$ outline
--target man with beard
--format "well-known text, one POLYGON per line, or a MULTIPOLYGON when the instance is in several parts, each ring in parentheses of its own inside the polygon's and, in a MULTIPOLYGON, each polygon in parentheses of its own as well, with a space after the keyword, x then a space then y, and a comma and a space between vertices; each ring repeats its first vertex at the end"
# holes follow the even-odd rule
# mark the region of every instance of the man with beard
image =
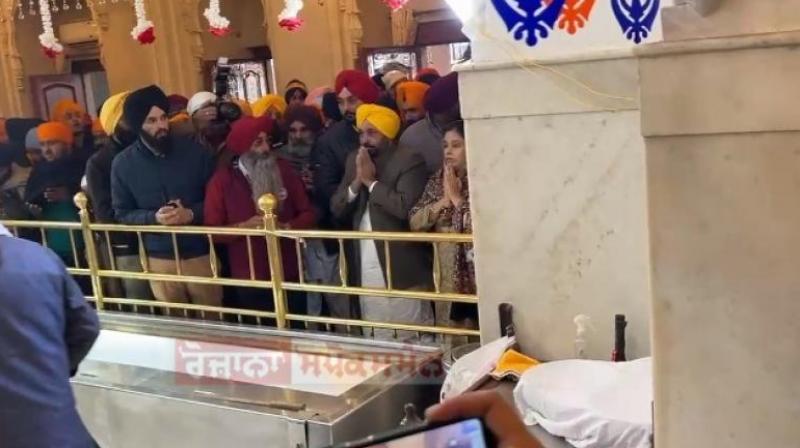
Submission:
MULTIPOLYGON (((211 155, 195 142, 187 138, 170 136, 167 114, 169 106, 166 95, 155 85, 132 92, 125 101, 124 114, 126 123, 139 134, 137 140, 113 160, 111 176, 112 203, 117 221, 130 225, 146 225, 183 226, 202 223, 205 186, 213 170, 211 155)), ((222 290, 219 286, 150 281, 155 298, 160 301, 187 303, 215 306, 221 306, 222 290)), ((213 277, 208 242, 206 236, 182 235, 177 237, 177 252, 182 274, 190 276, 213 277)), ((178 270, 171 234, 149 234, 144 236, 144 245, 151 273, 177 274, 178 270)))
POLYGON ((459 98, 458 73, 454 72, 435 82, 425 94, 424 107, 427 112, 425 118, 412 125, 402 133, 399 143, 400 147, 409 149, 419 154, 425 159, 429 175, 433 175, 441 169, 443 164, 443 153, 442 149, 443 129, 448 125, 461 119, 459 98))
MULTIPOLYGON (((115 217, 112 204, 111 173, 113 160, 126 148, 134 143, 137 137, 129 128, 123 120, 123 112, 125 101, 131 92, 127 91, 115 95, 106 100, 101 109, 99 119, 104 131, 109 137, 106 145, 89 159, 86 168, 87 190, 96 222, 112 224, 120 223, 115 217)), ((135 235, 116 232, 111 232, 109 236, 116 269, 120 271, 133 272, 143 272, 138 253, 138 242, 135 235)), ((108 292, 114 297, 124 297, 143 300, 153 298, 148 282, 132 279, 104 279, 108 292)), ((108 258, 108 241, 104 238, 99 238, 99 255, 109 269, 111 264, 108 258)))
MULTIPOLYGON (((269 116, 255 118, 245 117, 234 123, 227 140, 228 148, 238 156, 229 166, 218 168, 207 187, 204 213, 206 225, 245 228, 263 228, 263 218, 257 206, 258 199, 265 194, 272 194, 279 200, 278 211, 279 227, 286 229, 311 229, 315 222, 315 214, 300 177, 287 162, 278 157, 271 144, 270 136, 274 123, 269 116)), ((251 238, 249 243, 245 237, 215 237, 215 241, 225 243, 227 247, 227 256, 233 278, 244 279, 270 280, 270 275, 266 242, 264 238, 251 238), (248 248, 252 248, 253 259, 252 273, 248 248)), ((261 288, 237 288, 236 298, 224 304, 233 308, 274 311, 274 304, 261 288)), ((291 239, 281 239, 281 255, 286 281, 299 281, 295 244, 291 239)), ((289 313, 306 314, 305 293, 287 292, 289 313)))
POLYGON ((425 117, 424 99, 429 87, 427 84, 417 81, 408 81, 400 84, 396 89, 397 101, 403 123, 404 130, 412 125, 425 117))
MULTIPOLYGON (((428 177, 424 158, 407 150, 397 148, 394 142, 401 125, 399 116, 390 109, 375 105, 361 105, 357 111, 357 122, 360 133, 360 148, 348 156, 345 175, 330 205, 336 218, 350 221, 352 230, 397 232, 409 231, 408 215, 424 190, 428 177)), ((430 248, 423 243, 390 243, 392 288, 404 290, 429 290, 432 283, 432 264, 430 248)), ((367 321, 433 325, 433 310, 429 301, 369 296, 360 296, 361 316, 367 321)), ((387 263, 385 251, 379 250, 375 241, 365 240, 345 246, 350 275, 349 284, 378 289, 387 289, 387 263)), ((392 339, 392 330, 374 330, 375 338, 392 339)), ((410 339, 416 336, 414 332, 397 331, 399 339, 410 339)))
POLYGON ((336 229, 329 213, 330 202, 340 183, 344 174, 346 161, 349 155, 359 147, 359 135, 355 125, 357 108, 363 104, 371 104, 378 100, 380 94, 379 90, 366 73, 353 70, 344 70, 337 77, 335 90, 338 97, 343 120, 333 125, 318 141, 312 155, 312 165, 314 172, 315 201, 319 209, 325 211, 325 215, 320 217, 323 229, 336 229))
POLYGON ((91 131, 91 123, 84 108, 76 102, 68 99, 63 99, 55 104, 51 116, 52 121, 57 121, 63 123, 70 128, 73 134, 73 143, 72 154, 85 162, 95 151, 94 137, 91 131))
MULTIPOLYGON (((42 150, 42 161, 34 166, 26 186, 25 199, 30 211, 37 220, 48 221, 74 222, 79 221, 78 210, 73 201, 73 197, 80 189, 80 182, 84 172, 84 162, 72 153, 73 133, 71 129, 61 122, 48 122, 38 126, 37 131, 42 150)), ((47 247, 54 251, 68 267, 76 267, 80 260, 74 260, 72 243, 69 230, 51 229, 45 231, 47 247)), ((75 250, 81 253, 83 241, 79 231, 74 231, 75 250)))
MULTIPOLYGON (((306 187, 306 191, 311 198, 314 193, 310 159, 312 148, 316 141, 322 126, 319 110, 312 106, 290 106, 285 116, 285 124, 288 136, 288 143, 280 148, 279 153, 283 159, 291 163, 297 172, 301 174, 306 187)), ((326 285, 340 285, 338 265, 338 254, 335 250, 329 253, 321 239, 311 239, 306 241, 303 254, 305 262, 305 280, 310 283, 326 285)), ((310 315, 317 316, 322 315, 323 296, 328 309, 329 315, 339 318, 346 318, 350 316, 350 304, 346 297, 334 294, 308 293, 308 311, 310 315)), ((324 210, 317 210, 318 215, 323 215, 324 210)), ((344 329, 337 327, 337 331, 344 329)))

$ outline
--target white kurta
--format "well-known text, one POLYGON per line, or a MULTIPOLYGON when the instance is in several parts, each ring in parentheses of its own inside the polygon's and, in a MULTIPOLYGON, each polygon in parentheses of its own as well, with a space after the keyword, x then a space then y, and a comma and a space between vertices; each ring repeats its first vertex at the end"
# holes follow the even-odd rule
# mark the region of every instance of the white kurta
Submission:
MULTIPOLYGON (((390 297, 360 296, 360 305, 363 319, 368 321, 428 325, 434 325, 433 311, 428 301, 390 297)), ((375 241, 371 240, 360 240, 359 244, 361 287, 385 290, 386 284, 375 241)), ((374 329, 374 337, 383 340, 419 340, 420 336, 416 332, 406 331, 397 331, 397 337, 393 330, 383 329, 374 329)), ((359 230, 366 232, 372 231, 369 203, 359 225, 359 230)), ((351 202, 358 197, 350 191, 349 198, 351 202)), ((425 340, 433 338, 429 335, 423 335, 425 340)))

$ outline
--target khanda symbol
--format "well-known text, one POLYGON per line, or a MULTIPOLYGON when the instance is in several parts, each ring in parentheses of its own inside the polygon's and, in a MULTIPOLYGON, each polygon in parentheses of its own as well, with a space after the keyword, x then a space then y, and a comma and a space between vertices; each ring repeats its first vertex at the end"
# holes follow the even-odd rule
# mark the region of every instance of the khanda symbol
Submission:
POLYGON ((626 38, 633 41, 638 44, 648 37, 651 32, 660 8, 660 0, 611 0, 612 8, 618 22, 626 38))
POLYGON ((528 46, 535 46, 540 40, 548 37, 554 26, 561 12, 566 0, 492 0, 493 5, 503 20, 508 30, 516 40, 524 40, 528 46))

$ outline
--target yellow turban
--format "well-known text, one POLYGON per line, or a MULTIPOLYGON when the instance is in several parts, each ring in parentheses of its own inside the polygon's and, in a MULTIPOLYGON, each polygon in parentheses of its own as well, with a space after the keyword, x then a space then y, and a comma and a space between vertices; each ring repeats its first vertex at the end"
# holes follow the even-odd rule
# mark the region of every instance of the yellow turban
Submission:
POLYGON ((281 114, 285 112, 287 105, 285 99, 277 95, 271 94, 265 96, 253 103, 252 107, 253 117, 260 117, 268 113, 272 108, 281 114))
POLYGON ((80 114, 85 114, 85 111, 82 106, 74 101, 68 99, 64 99, 59 101, 54 105, 51 116, 51 120, 56 121, 65 121, 65 115, 69 112, 74 112, 80 114))
POLYGON ((424 109, 424 103, 425 95, 430 87, 428 84, 416 81, 409 81, 400 84, 397 88, 397 101, 400 106, 412 107, 420 109, 424 109))
POLYGON ((253 110, 251 106, 246 100, 242 99, 233 99, 234 103, 238 105, 240 107, 243 116, 252 117, 253 115, 253 110))
POLYGON ((401 126, 400 116, 391 109, 382 106, 371 104, 364 104, 357 109, 356 116, 356 123, 360 128, 364 122, 368 122, 380 131, 383 135, 392 140, 396 138, 401 126))
POLYGON ((114 132, 123 115, 125 99, 127 98, 131 91, 126 91, 114 95, 108 98, 104 103, 101 109, 99 119, 102 128, 107 135, 112 135, 114 132))
POLYGON ((60 141, 65 143, 71 147, 74 141, 74 137, 71 128, 70 128, 62 122, 58 121, 51 121, 39 125, 37 129, 37 135, 39 138, 40 142, 51 141, 60 141))

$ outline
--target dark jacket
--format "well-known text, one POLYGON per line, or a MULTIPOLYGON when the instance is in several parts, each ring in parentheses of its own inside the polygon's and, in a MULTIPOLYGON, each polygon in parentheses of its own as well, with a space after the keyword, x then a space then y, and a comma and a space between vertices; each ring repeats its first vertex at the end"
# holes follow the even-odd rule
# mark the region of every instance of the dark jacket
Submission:
MULTIPOLYGON (((358 230, 362 217, 369 207, 372 231, 405 232, 409 231, 409 213, 422 194, 427 183, 428 177, 425 161, 418 155, 402 149, 390 149, 382 152, 375 160, 378 180, 371 193, 363 185, 357 193, 358 197, 352 202, 348 202, 348 190, 355 177, 355 160, 357 153, 350 154, 347 161, 346 172, 338 189, 331 201, 331 209, 338 219, 349 221, 351 229, 358 230)), ((432 247, 423 243, 397 243, 390 243, 393 287, 397 289, 428 289, 432 284, 432 247)), ((348 265, 349 279, 351 285, 359 285, 361 272, 358 242, 348 241, 345 247, 348 265)), ((386 278, 386 260, 382 241, 378 241, 377 253, 386 278)))
POLYGON ((331 199, 335 194, 345 172, 345 164, 349 155, 359 148, 359 136, 357 131, 350 122, 340 121, 334 125, 324 134, 317 141, 311 155, 311 162, 313 174, 314 188, 313 200, 318 214, 319 227, 328 230, 342 229, 341 223, 337 223, 331 213, 330 206, 331 199))
MULTIPOLYGON (((218 169, 207 187, 205 207, 205 224, 211 226, 229 226, 243 222, 258 214, 250 184, 239 168, 232 163, 230 166, 218 169)), ((315 214, 307 195, 302 181, 287 161, 279 159, 278 164, 284 186, 285 193, 278 217, 279 224, 288 224, 291 229, 303 230, 312 228, 315 222, 315 214)), ((247 239, 243 237, 215 237, 215 241, 227 243, 229 264, 234 279, 251 279, 247 239)), ((251 238, 250 246, 253 252, 253 266, 255 278, 261 280, 271 279, 265 238, 251 238)), ((285 280, 296 281, 299 277, 295 241, 287 238, 281 238, 282 257, 285 280)))
MULTIPOLYGON (((89 158, 86 167, 87 190, 96 222, 108 224, 117 223, 112 205, 111 180, 112 161, 125 149, 112 137, 102 149, 89 158)), ((138 241, 135 235, 111 231, 109 236, 114 247, 114 255, 134 255, 138 253, 138 241)), ((105 241, 104 235, 101 241, 105 241)))
POLYGON ((428 115, 426 118, 413 124, 403 132, 399 140, 399 147, 404 148, 422 156, 425 160, 429 176, 436 173, 443 167, 443 150, 442 145, 443 133, 428 115))
MULTIPOLYGON (((172 200, 181 200, 183 206, 191 209, 195 215, 192 224, 199 225, 203 223, 203 206, 206 184, 213 171, 211 154, 192 140, 178 137, 173 139, 172 149, 164 155, 157 155, 143 144, 141 139, 126 149, 113 160, 111 180, 112 202, 116 219, 121 223, 131 225, 158 225, 155 216, 158 210, 172 200)), ((148 234, 143 237, 147 255, 156 258, 169 259, 174 258, 172 240, 170 234, 148 234)), ((207 255, 209 250, 207 238, 203 236, 184 236, 177 237, 180 258, 187 259, 207 255)))
POLYGON ((0 348, 0 444, 4 447, 27 448, 51 447, 86 448, 95 446, 76 409, 69 378, 89 351, 99 332, 98 318, 61 262, 52 252, 32 242, 0 235, 0 348))

